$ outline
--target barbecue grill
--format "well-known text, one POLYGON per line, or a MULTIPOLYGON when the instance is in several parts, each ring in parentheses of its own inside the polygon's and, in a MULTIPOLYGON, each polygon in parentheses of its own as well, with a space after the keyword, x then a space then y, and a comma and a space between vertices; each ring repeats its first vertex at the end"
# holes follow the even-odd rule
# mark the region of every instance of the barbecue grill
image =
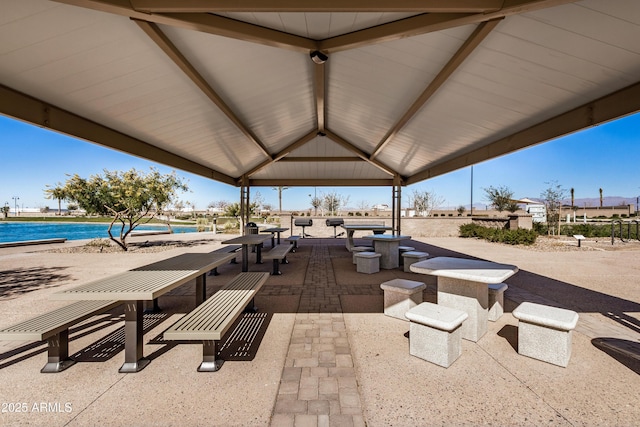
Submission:
MULTIPOLYGON (((344 219, 342 218, 328 218, 330 219, 326 219, 326 225, 329 226, 333 226, 334 228, 334 238, 336 238, 337 237, 336 230, 338 226, 340 226, 344 225, 344 219)), ((343 233, 339 234, 342 235, 343 233)))
POLYGON ((306 236, 313 237, 311 236, 306 234, 305 231, 305 227, 310 226, 312 226, 313 222, 312 219, 308 218, 296 218, 294 221, 294 225, 300 227, 302 227, 302 237, 305 238, 306 236))

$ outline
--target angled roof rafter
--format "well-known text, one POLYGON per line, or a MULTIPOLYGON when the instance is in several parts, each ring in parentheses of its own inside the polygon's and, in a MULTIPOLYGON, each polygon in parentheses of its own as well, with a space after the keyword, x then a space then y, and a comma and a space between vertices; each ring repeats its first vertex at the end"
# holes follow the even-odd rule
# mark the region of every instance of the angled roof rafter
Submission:
POLYGON ((326 39, 319 42, 319 49, 330 53, 352 49, 374 44, 402 39, 432 32, 444 30, 470 24, 474 24, 540 9, 556 6, 577 1, 578 0, 505 0, 503 6, 500 10, 484 13, 426 13, 354 32, 326 39))
POLYGON ((235 179, 227 175, 206 167, 200 164, 100 124, 4 86, 0 84, 0 113, 13 117, 38 126, 88 141, 142 158, 150 160, 231 185, 235 185, 235 179))
POLYGON ((264 145, 238 117, 235 113, 182 54, 177 48, 159 28, 155 24, 143 21, 132 19, 183 72, 218 108, 256 147, 260 149, 265 156, 270 157, 270 154, 264 145))
POLYGON ((467 39, 422 93, 393 127, 388 132, 371 154, 373 160, 382 150, 397 134, 418 112, 424 105, 461 65, 466 59, 480 44, 486 37, 498 24, 504 18, 498 18, 493 20, 481 23, 467 39))
POLYGON ((197 14, 157 14, 140 12, 132 8, 129 1, 125 0, 51 0, 56 2, 114 14, 127 17, 188 30, 197 31, 269 46, 291 50, 303 53, 317 49, 317 42, 306 38, 259 26, 207 13, 197 14))
POLYGON ((325 132, 326 136, 344 148, 353 153, 358 157, 374 166, 388 174, 394 176, 399 174, 391 168, 376 160, 371 159, 369 155, 361 150, 351 143, 340 136, 327 129, 325 132))
POLYGON ((406 183, 408 185, 477 163, 507 154, 578 131, 635 113, 640 112, 640 81, 632 85, 549 119, 521 131, 495 141, 464 154, 460 154, 451 159, 419 172, 407 178, 406 183))
POLYGON ((290 153, 294 150, 304 145, 313 139, 317 136, 317 130, 313 130, 289 145, 278 153, 272 156, 267 160, 261 163, 257 166, 250 170, 245 173, 246 176, 251 176, 273 163, 279 161, 290 153))

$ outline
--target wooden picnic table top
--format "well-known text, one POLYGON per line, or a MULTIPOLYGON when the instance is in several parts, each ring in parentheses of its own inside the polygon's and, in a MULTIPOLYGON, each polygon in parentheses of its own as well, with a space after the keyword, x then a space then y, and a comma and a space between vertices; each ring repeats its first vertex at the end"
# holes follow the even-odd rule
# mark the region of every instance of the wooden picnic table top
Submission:
POLYGON ((253 245, 263 243, 272 237, 268 235, 252 234, 248 234, 246 235, 240 236, 221 242, 223 244, 240 244, 247 245, 251 244, 253 245))

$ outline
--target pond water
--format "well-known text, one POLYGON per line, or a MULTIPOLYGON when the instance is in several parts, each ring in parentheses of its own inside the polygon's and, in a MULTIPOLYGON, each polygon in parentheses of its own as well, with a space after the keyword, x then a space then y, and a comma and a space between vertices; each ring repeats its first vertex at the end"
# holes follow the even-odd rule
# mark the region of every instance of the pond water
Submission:
MULTIPOLYGON (((54 222, 10 222, 0 221, 0 242, 12 242, 34 240, 57 238, 65 238, 69 240, 76 240, 100 238, 109 238, 107 231, 109 224, 103 223, 76 223, 54 222)), ((168 229, 166 225, 142 225, 135 228, 136 231, 147 230, 151 230, 164 231, 168 229)), ((196 232, 196 226, 171 226, 174 233, 196 232)))

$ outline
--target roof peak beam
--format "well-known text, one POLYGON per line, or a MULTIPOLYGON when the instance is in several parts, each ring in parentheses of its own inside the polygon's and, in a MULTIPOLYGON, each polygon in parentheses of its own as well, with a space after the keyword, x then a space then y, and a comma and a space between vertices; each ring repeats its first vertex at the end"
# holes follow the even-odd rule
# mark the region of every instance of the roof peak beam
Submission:
POLYGON ((299 187, 306 187, 321 186, 334 187, 341 186, 362 187, 373 186, 388 187, 394 184, 394 180, 392 179, 315 179, 249 179, 249 185, 253 187, 274 187, 278 186, 299 187))
POLYGON ((437 91, 461 65, 468 57, 481 43, 486 37, 498 24, 504 18, 499 18, 491 21, 481 23, 467 39, 422 93, 393 127, 389 131, 371 154, 371 159, 374 159, 382 150, 397 134, 420 110, 437 91))
POLYGON ((270 158, 271 155, 263 144, 239 118, 227 104, 192 65, 160 29, 157 25, 149 22, 133 19, 133 20, 183 72, 219 109, 236 127, 248 139, 257 147, 261 150, 264 155, 270 158))
POLYGON ((478 24, 482 22, 528 12, 547 8, 578 1, 579 0, 505 0, 503 5, 499 10, 483 13, 426 13, 415 16, 323 40, 318 43, 318 49, 328 53, 332 53, 380 43, 392 41, 471 24, 478 24))
POLYGON ((508 136, 492 142, 470 152, 460 154, 453 158, 422 171, 406 179, 407 185, 412 184, 484 161, 515 152, 529 147, 628 115, 640 112, 640 81, 632 85, 571 110, 508 136))
POLYGON ((434 13, 484 13, 502 8, 503 0, 358 0, 271 0, 267 1, 261 0, 131 0, 132 7, 139 11, 151 13, 190 13, 243 12, 411 12, 434 13))
POLYGON ((132 8, 129 0, 52 0, 56 2, 127 17, 188 30, 196 31, 279 48, 305 53, 317 49, 317 42, 304 37, 298 36, 216 15, 206 13, 170 14, 158 14, 141 12, 132 8))
POLYGON ((90 120, 4 86, 0 85, 0 113, 4 114, 40 127, 68 135, 141 158, 149 160, 173 167, 230 185, 235 185, 235 179, 227 175, 185 158, 90 120))
POLYGON ((370 156, 364 152, 348 141, 338 135, 327 129, 325 131, 326 137, 332 140, 344 148, 353 153, 358 157, 367 162, 378 168, 384 172, 388 174, 394 176, 399 174, 391 168, 376 160, 370 158, 370 156))
POLYGON ((313 79, 315 100, 317 119, 317 125, 318 133, 325 133, 326 113, 326 62, 319 64, 314 62, 314 74, 313 79))

